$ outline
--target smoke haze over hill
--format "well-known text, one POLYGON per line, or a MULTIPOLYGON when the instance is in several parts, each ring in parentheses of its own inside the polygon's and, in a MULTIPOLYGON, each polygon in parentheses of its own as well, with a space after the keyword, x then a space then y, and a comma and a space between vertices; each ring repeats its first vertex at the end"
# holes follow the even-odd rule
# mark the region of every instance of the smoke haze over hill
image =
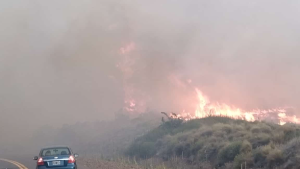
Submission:
POLYGON ((299 110, 300 60, 299 51, 299 2, 274 1, 268 0, 260 2, 241 1, 237 0, 227 1, 173 1, 169 0, 157 1, 94 0, 86 1, 73 0, 27 1, 0 1, 0 79, 0 123, 1 143, 12 144, 29 135, 41 126, 46 125, 55 127, 76 122, 112 119, 115 113, 128 104, 134 104, 141 107, 137 111, 155 110, 162 111, 179 111, 193 107, 194 87, 201 89, 212 101, 230 104, 248 110, 259 108, 264 109, 289 106, 299 110), (131 48, 125 48, 133 44, 131 48))

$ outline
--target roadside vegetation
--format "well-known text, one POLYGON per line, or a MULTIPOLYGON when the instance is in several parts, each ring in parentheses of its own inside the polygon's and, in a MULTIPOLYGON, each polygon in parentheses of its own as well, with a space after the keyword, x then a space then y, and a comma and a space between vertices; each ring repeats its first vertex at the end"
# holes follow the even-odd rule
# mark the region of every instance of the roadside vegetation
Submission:
POLYGON ((75 151, 80 154, 80 162, 90 168, 125 169, 129 168, 144 169, 236 169, 296 169, 300 168, 300 126, 293 124, 286 124, 282 126, 270 122, 262 121, 249 122, 242 120, 235 120, 228 117, 210 117, 185 121, 179 118, 174 114, 170 116, 163 112, 163 118, 154 113, 147 113, 132 118, 122 114, 118 114, 114 120, 89 123, 78 123, 71 125, 66 125, 60 128, 54 129, 46 126, 35 133, 32 139, 35 147, 39 148, 46 145, 61 144, 67 144, 74 148, 75 151), (34 141, 43 139, 45 140, 38 143, 34 141))
POLYGON ((166 162, 177 159, 191 167, 202 168, 219 168, 230 169, 250 168, 278 168, 295 169, 300 167, 300 126, 292 124, 286 124, 282 126, 276 124, 263 121, 249 122, 242 120, 236 120, 226 117, 209 117, 201 119, 196 119, 188 121, 183 121, 175 116, 171 118, 167 116, 168 120, 164 120, 160 126, 152 130, 146 134, 136 139, 129 147, 126 152, 128 156, 144 160, 151 159, 161 159, 166 162))
MULTIPOLYGON (((125 157, 114 157, 109 158, 101 156, 89 155, 86 155, 82 156, 77 160, 83 168, 96 169, 199 169, 194 166, 191 166, 187 164, 183 161, 179 159, 174 159, 176 158, 167 161, 157 158, 153 158, 142 160, 137 160, 133 158, 125 157)), ((211 169, 212 169, 210 165, 208 164, 204 164, 201 166, 205 166, 211 169)))

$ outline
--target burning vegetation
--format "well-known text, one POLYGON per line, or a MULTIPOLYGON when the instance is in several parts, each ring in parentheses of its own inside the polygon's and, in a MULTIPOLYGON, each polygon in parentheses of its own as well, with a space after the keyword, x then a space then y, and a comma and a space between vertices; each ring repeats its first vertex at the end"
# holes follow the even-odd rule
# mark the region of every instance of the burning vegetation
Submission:
MULTIPOLYGON (((298 124, 300 120, 296 115, 293 107, 282 105, 278 107, 263 109, 258 108, 252 109, 244 109, 234 104, 225 103, 211 100, 191 78, 187 75, 184 77, 175 73, 165 74, 164 82, 174 92, 171 98, 175 104, 175 109, 179 113, 170 113, 162 112, 161 125, 147 132, 136 138, 128 148, 125 154, 140 162, 157 159, 164 163, 179 159, 180 163, 186 165, 190 168, 211 168, 234 169, 250 167, 251 168, 284 168, 288 169, 298 167, 297 161, 300 154, 296 149, 299 147, 300 128, 298 124)), ((118 50, 121 60, 117 66, 122 75, 122 81, 124 92, 124 103, 122 111, 129 114, 141 114, 153 105, 153 100, 152 95, 141 87, 133 83, 135 75, 140 73, 138 68, 144 66, 137 63, 140 57, 137 43, 131 42, 118 50)), ((164 99, 159 98, 154 104, 164 99)))
MULTIPOLYGON (((197 119, 212 116, 229 117, 235 119, 241 119, 252 122, 264 120, 271 121, 278 124, 283 125, 287 123, 300 123, 300 119, 296 115, 292 107, 287 107, 287 106, 265 109, 260 109, 244 110, 233 105, 224 103, 214 102, 200 90, 200 88, 193 84, 193 80, 188 78, 184 80, 173 74, 169 74, 167 79, 170 87, 174 89, 174 92, 182 91, 180 97, 174 101, 180 106, 176 107, 178 112, 176 116, 186 121, 187 120, 197 119)), ((122 80, 124 92, 124 102, 123 111, 133 114, 145 112, 149 108, 148 105, 151 99, 151 94, 144 91, 132 83, 132 78, 137 74, 138 68, 137 62, 140 58, 137 49, 137 45, 133 42, 131 42, 119 49, 119 54, 122 60, 116 65, 122 74, 123 80, 122 80)))

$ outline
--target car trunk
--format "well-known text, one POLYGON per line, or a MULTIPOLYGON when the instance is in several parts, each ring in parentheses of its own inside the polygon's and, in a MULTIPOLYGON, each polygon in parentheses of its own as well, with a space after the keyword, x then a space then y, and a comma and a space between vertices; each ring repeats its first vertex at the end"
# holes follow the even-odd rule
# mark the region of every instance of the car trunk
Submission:
POLYGON ((56 156, 49 156, 43 157, 44 164, 47 168, 51 168, 60 167, 67 166, 69 158, 70 155, 60 155, 56 156))

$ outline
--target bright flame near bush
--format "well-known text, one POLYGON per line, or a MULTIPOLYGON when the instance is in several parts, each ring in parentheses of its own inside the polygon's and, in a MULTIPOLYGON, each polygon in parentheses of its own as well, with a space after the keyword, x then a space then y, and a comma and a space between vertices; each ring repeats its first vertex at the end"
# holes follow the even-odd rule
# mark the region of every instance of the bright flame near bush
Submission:
POLYGON ((214 104, 210 103, 209 99, 203 95, 201 91, 197 88, 195 89, 197 94, 199 103, 195 112, 195 117, 197 118, 201 118, 209 116, 226 116, 236 118, 242 118, 248 121, 254 121, 255 119, 254 115, 253 117, 253 112, 244 112, 238 108, 235 108, 230 106, 226 104, 220 104, 218 103, 214 104))
POLYGON ((176 117, 186 120, 209 117, 210 116, 218 116, 229 117, 235 119, 242 119, 248 121, 262 120, 271 119, 273 117, 278 120, 278 124, 283 125, 287 123, 287 122, 294 123, 298 123, 300 122, 298 118, 294 115, 292 116, 288 116, 287 113, 286 109, 282 108, 277 108, 265 110, 256 109, 256 110, 249 111, 245 111, 235 107, 222 103, 223 104, 217 103, 211 103, 207 97, 197 88, 196 87, 195 91, 198 101, 194 115, 192 115, 189 113, 184 111, 179 115, 176 117))
MULTIPOLYGON (((293 123, 299 123, 300 121, 295 115, 290 116, 285 108, 277 108, 265 110, 255 109, 257 110, 246 111, 241 109, 234 106, 223 103, 214 103, 210 102, 209 98, 202 93, 198 88, 195 88, 195 104, 195 108, 194 112, 189 112, 183 111, 178 115, 171 114, 170 117, 181 118, 185 120, 208 117, 209 116, 221 116, 230 117, 236 119, 241 119, 249 121, 262 120, 276 120, 279 124, 283 125, 288 122, 293 123)), ((123 110, 130 113, 134 113, 138 112, 141 113, 146 110, 146 101, 144 92, 137 89, 128 81, 134 75, 136 70, 134 68, 137 63, 136 61, 138 56, 132 54, 132 52, 136 50, 136 45, 133 41, 124 46, 119 49, 119 53, 121 57, 120 62, 116 66, 122 73, 123 77, 124 97, 124 105, 123 110)), ((172 85, 185 90, 189 90, 194 88, 192 84, 193 81, 190 79, 183 81, 175 75, 170 75, 169 79, 172 85)))

